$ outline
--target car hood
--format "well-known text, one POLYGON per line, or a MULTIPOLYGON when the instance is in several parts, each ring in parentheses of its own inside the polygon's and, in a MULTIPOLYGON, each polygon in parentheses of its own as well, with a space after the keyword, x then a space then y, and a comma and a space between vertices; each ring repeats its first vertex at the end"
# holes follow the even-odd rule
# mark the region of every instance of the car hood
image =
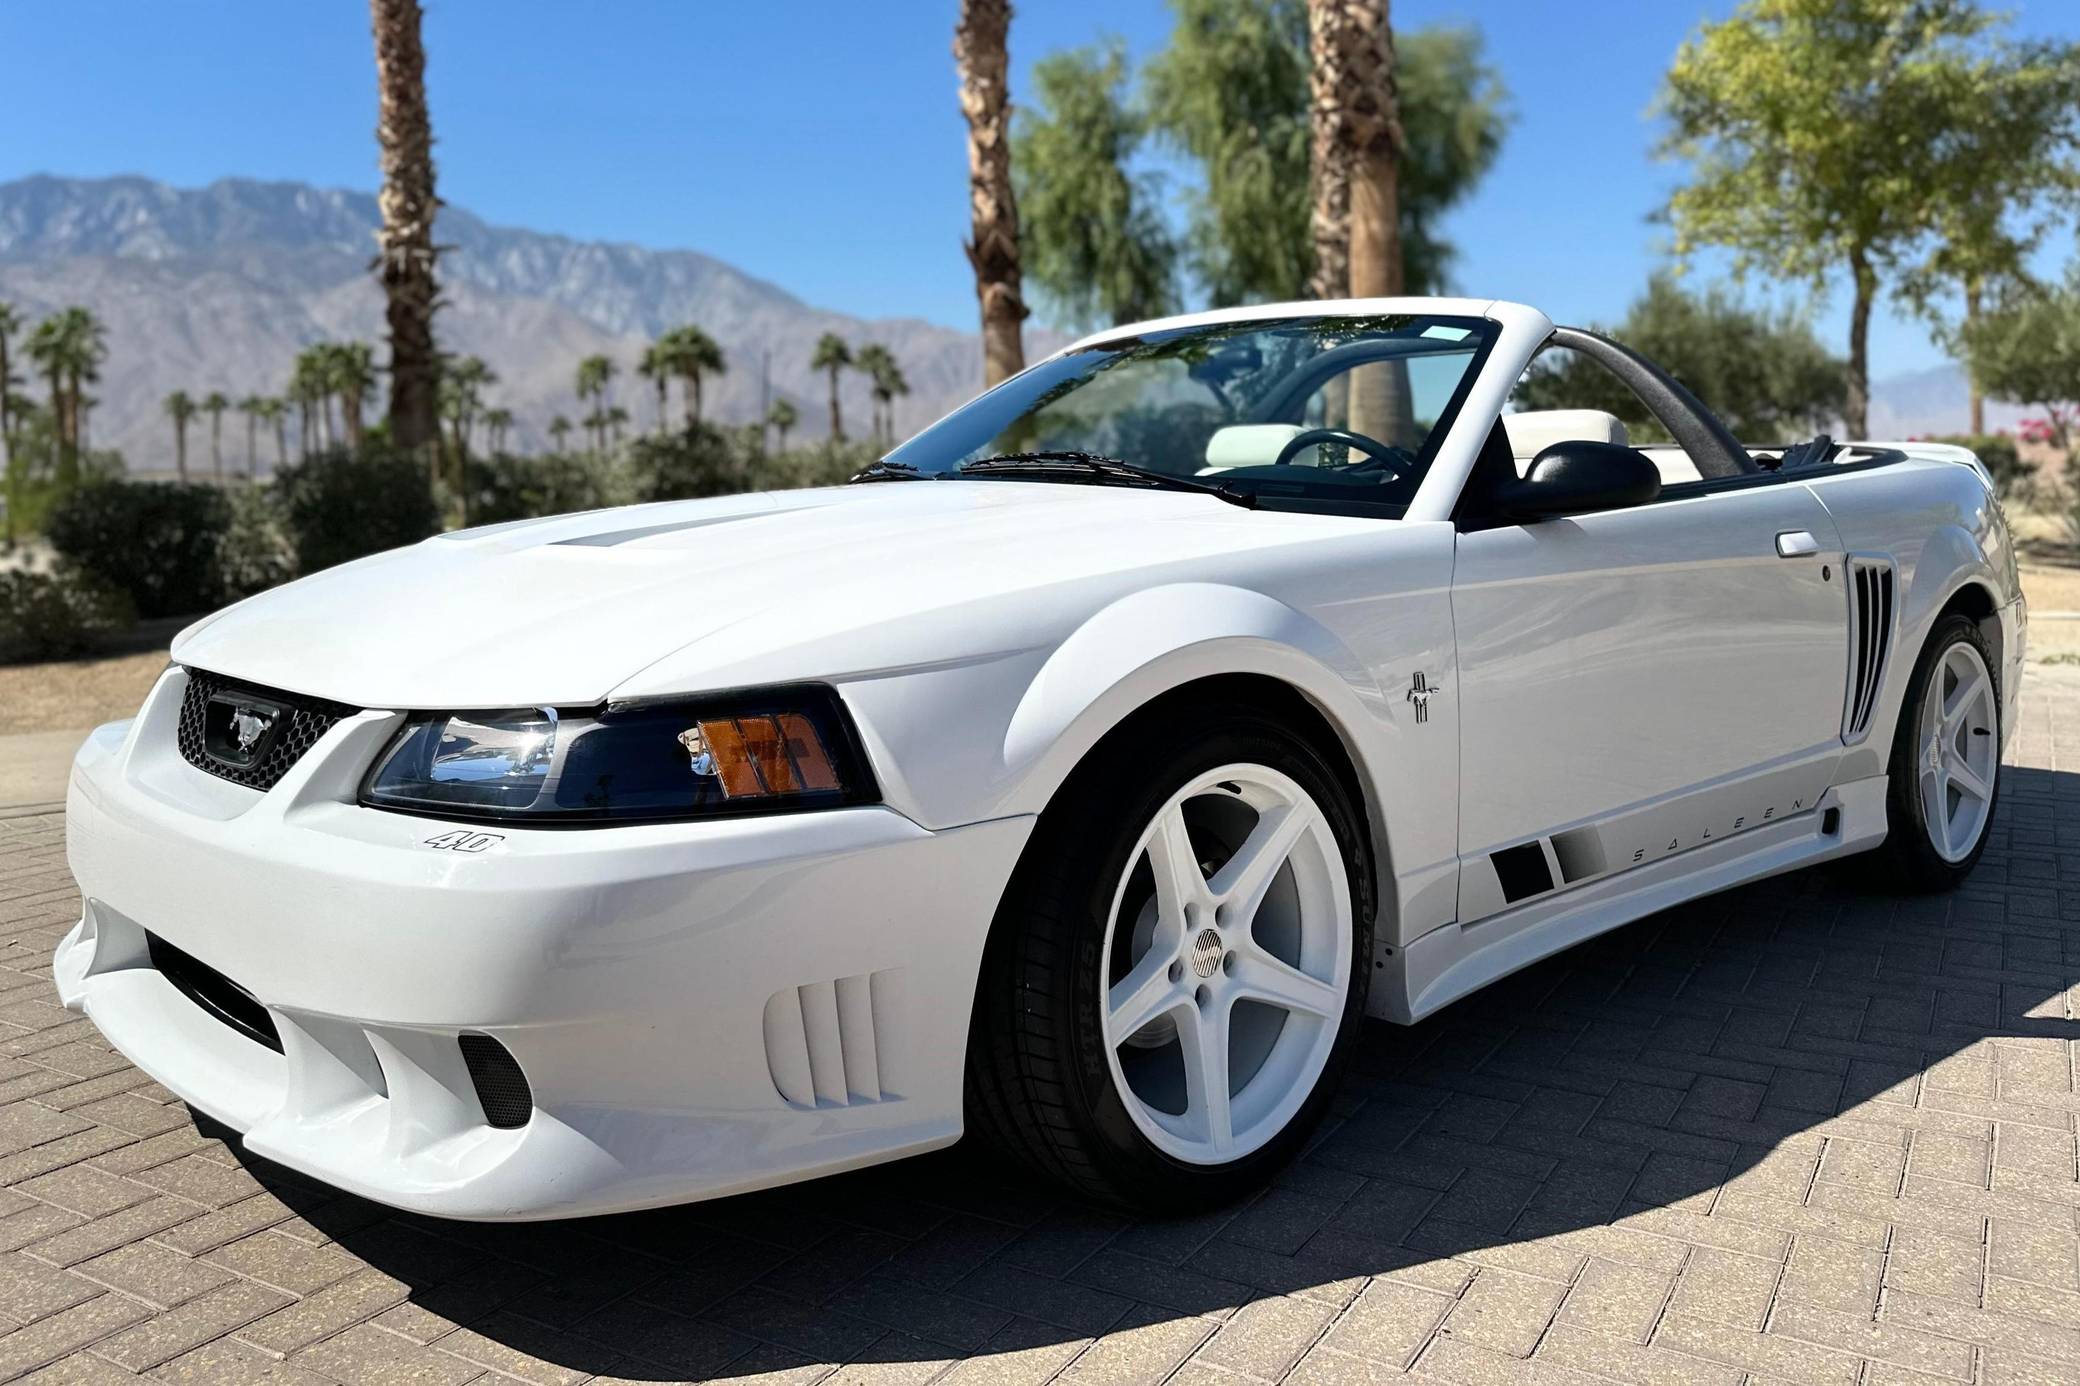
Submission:
POLYGON ((1206 495, 1008 480, 878 484, 652 504, 461 531, 327 570, 239 603, 183 632, 171 651, 177 662, 274 688, 378 708, 490 708, 517 704, 573 706, 657 692, 688 692, 777 680, 837 679, 1014 649, 1048 625, 1070 627, 1109 593, 1177 574, 1217 573, 1241 551, 1305 545, 1347 526, 1377 531, 1378 522, 1242 510, 1206 495))

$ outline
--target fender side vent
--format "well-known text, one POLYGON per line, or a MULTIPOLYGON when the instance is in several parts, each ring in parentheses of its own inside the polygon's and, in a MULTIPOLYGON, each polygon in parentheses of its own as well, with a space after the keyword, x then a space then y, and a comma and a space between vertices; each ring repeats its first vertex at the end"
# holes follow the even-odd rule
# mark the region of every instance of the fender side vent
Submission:
POLYGON ((884 971, 786 988, 771 995, 764 1009, 763 1034, 770 1075, 777 1092, 791 1105, 805 1108, 847 1106, 895 1099, 887 1064, 891 1056, 886 1027, 893 972, 884 971))
POLYGON ((1882 685, 1893 637, 1895 574, 1888 559, 1850 555, 1845 566, 1850 607, 1849 675, 1842 734, 1844 742, 1853 745, 1867 737, 1882 685))

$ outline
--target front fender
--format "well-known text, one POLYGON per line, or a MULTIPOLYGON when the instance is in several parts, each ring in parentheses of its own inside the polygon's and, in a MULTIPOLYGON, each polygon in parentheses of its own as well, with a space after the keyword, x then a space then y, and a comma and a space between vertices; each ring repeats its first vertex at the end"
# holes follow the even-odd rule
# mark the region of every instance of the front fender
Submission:
POLYGON ((1388 754, 1393 728, 1384 713, 1386 698, 1364 663, 1325 626, 1264 593, 1217 584, 1186 583, 1135 592, 1099 611, 1057 647, 1027 687, 1003 733, 1003 761, 1020 779, 1017 811, 1038 813, 1100 739, 1135 711, 1165 693, 1201 678, 1252 673, 1276 679, 1300 691, 1329 718, 1367 783, 1366 767, 1388 754))

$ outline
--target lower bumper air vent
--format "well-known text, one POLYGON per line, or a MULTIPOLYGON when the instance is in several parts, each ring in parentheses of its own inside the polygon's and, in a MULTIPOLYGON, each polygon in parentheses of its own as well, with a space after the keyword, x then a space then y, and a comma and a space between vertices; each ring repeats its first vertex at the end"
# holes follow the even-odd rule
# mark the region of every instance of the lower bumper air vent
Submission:
POLYGON ((809 1108, 891 1100, 897 1096, 883 1027, 897 971, 884 971, 785 988, 770 997, 764 1011, 763 1030, 770 1075, 778 1093, 791 1105, 809 1108))
POLYGON ((280 1054, 284 1046, 268 1009, 240 985, 155 934, 146 933, 147 949, 151 964, 181 993, 228 1027, 280 1054))
POLYGON ((527 1125, 533 1113, 531 1089, 523 1072, 511 1053, 496 1039, 484 1034, 464 1034, 459 1037, 460 1049, 488 1124, 498 1129, 514 1129, 527 1125))

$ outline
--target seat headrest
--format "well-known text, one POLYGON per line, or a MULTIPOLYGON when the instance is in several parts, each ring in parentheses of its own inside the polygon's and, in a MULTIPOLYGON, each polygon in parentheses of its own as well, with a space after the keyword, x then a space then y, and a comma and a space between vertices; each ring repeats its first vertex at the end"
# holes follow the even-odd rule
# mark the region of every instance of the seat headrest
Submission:
POLYGON ((1625 425, 1615 416, 1605 411, 1589 409, 1563 409, 1525 412, 1504 415, 1502 421, 1513 457, 1520 460, 1532 458, 1556 442, 1582 440, 1626 445, 1630 441, 1625 425))
POLYGON ((1208 440, 1205 455, 1206 470, 1222 470, 1239 467, 1272 465, 1287 442, 1304 430, 1299 425, 1282 423, 1226 425, 1216 430, 1208 440))

